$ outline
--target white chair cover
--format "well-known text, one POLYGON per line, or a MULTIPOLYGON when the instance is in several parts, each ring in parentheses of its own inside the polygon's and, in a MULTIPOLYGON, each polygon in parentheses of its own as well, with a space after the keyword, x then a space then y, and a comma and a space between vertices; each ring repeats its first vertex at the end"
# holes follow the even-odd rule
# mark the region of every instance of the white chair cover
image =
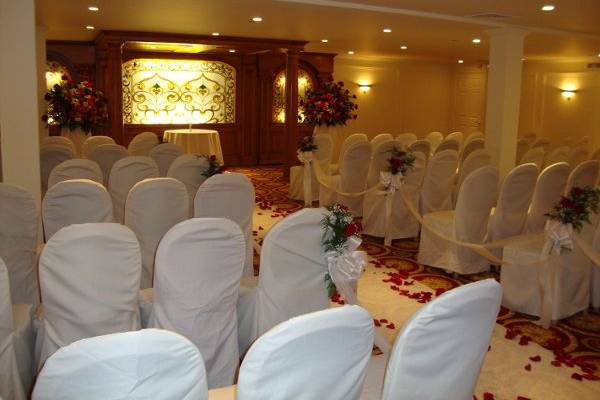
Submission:
POLYGON ((74 158, 75 154, 72 149, 66 146, 57 144, 41 146, 40 151, 40 169, 41 173, 42 195, 44 195, 48 188, 48 182, 51 171, 58 165, 63 162, 74 158))
POLYGON ((206 376, 202 356, 198 350, 190 341, 175 333, 162 330, 149 329, 133 332, 118 333, 80 340, 57 351, 47 362, 39 376, 33 395, 32 400, 117 400, 128 399, 179 400, 207 400, 206 376))
POLYGON ((464 160, 462 164, 459 169, 457 182, 456 189, 456 196, 460 190, 462 184, 468 175, 474 171, 484 166, 491 165, 491 155, 487 151, 483 149, 473 151, 469 156, 467 156, 464 160))
POLYGON ((404 133, 396 136, 396 140, 401 143, 402 147, 407 147, 409 146, 418 140, 417 136, 413 133, 404 133))
POLYGON ((253 216, 255 201, 255 192, 253 184, 244 174, 237 173, 216 174, 205 181, 198 190, 193 203, 194 217, 211 218, 226 218, 237 223, 245 237, 245 249, 244 276, 254 276, 253 264, 254 240, 252 236, 253 216))
POLYGON ((549 139, 543 138, 537 138, 533 143, 531 147, 534 148, 543 148, 545 153, 546 152, 550 149, 550 147, 551 143, 549 139))
POLYGON ((83 158, 90 159, 90 157, 96 148, 101 145, 108 144, 115 144, 114 138, 107 136, 99 135, 97 136, 91 136, 86 139, 83 143, 82 150, 82 154, 83 158))
POLYGON ((194 218, 177 224, 165 235, 158 248, 156 258, 156 273, 153 310, 149 325, 151 327, 171 330, 183 335, 192 341, 200 351, 205 361, 209 388, 216 388, 233 384, 236 371, 239 363, 237 317, 236 306, 245 255, 245 241, 239 226, 233 222, 224 218, 194 218))
POLYGON ((479 131, 474 131, 470 133, 469 133, 464 140, 462 148, 464 149, 471 141, 478 139, 484 139, 485 137, 484 133, 479 131))
POLYGON ((517 141, 517 146, 516 161, 520 161, 525 154, 530 148, 530 142, 525 138, 519 138, 517 141))
POLYGON ((47 358, 60 348, 83 338, 106 334, 140 329, 140 319, 137 293, 139 289, 141 272, 141 256, 138 242, 133 232, 127 227, 114 223, 90 223, 65 227, 55 234, 43 248, 40 258, 40 286, 43 303, 43 316, 36 340, 36 362, 38 371, 47 358))
POLYGON ((154 267, 156 250, 161 239, 175 225, 188 218, 189 207, 188 196, 185 186, 180 182, 172 178, 149 178, 135 184, 129 192, 126 201, 124 223, 135 233, 140 245, 142 264, 141 289, 149 288, 153 286, 154 267))
POLYGON ((478 138, 476 137, 466 142, 464 146, 460 155, 460 165, 462 165, 467 157, 475 151, 484 149, 485 145, 485 140, 482 138, 478 138))
POLYGON ((547 217, 544 215, 549 212, 560 199, 565 190, 570 168, 567 163, 562 162, 551 165, 545 168, 538 177, 532 199, 527 222, 527 232, 543 232, 547 217))
MULTIPOLYGON (((570 148, 567 146, 562 146, 554 149, 550 151, 546 157, 545 162, 545 167, 556 163, 563 162, 568 162, 569 158, 570 148)), ((576 166, 571 166, 574 167, 576 166)))
POLYGON ((354 133, 344 139, 341 146, 337 162, 337 164, 330 164, 330 174, 339 174, 340 169, 340 165, 346 151, 349 147, 355 143, 360 142, 368 142, 368 138, 366 134, 360 133, 354 133))
POLYGON ((17 360, 17 352, 14 341, 15 337, 13 322, 13 311, 8 273, 6 266, 0 257, 0 398, 20 400, 26 400, 25 389, 21 377, 17 360))
MULTIPOLYGON (((317 149, 314 153, 314 158, 321 168, 324 173, 328 174, 329 172, 332 157, 333 145, 333 141, 331 136, 326 134, 318 134, 313 136, 313 142, 317 145, 317 149)), ((303 200, 304 198, 303 180, 304 172, 304 165, 299 165, 290 167, 290 179, 289 198, 296 200, 303 200)), ((312 187, 313 201, 317 201, 319 197, 319 184, 313 169, 311 180, 312 187)))
POLYGON ((373 149, 374 149, 381 143, 389 141, 394 140, 393 136, 389 133, 381 133, 372 138, 370 142, 373 149))
POLYGON ((340 400, 357 400, 360 396, 373 344, 374 331, 372 318, 367 311, 358 306, 347 306, 339 308, 316 312, 294 318, 277 326, 258 339, 250 349, 244 359, 240 370, 237 394, 238 400, 258 400, 317 399, 340 400))
MULTIPOLYGON (((592 265, 592 269, 591 296, 591 303, 594 308, 600 308, 600 269, 596 266, 592 265)), ((600 253, 600 222, 596 227, 595 233, 592 239, 592 247, 596 252, 600 253)))
POLYGON ((103 144, 96 147, 90 154, 89 158, 97 163, 102 171, 104 185, 107 186, 111 170, 114 164, 119 160, 128 156, 128 153, 126 148, 120 145, 114 144, 103 144))
POLYGON ((459 147, 458 152, 461 149, 464 142, 464 134, 461 132, 457 131, 451 133, 446 136, 445 140, 457 140, 459 144, 459 147))
POLYGON ((372 147, 372 154, 367 177, 367 188, 374 186, 380 181, 380 171, 386 171, 389 165, 388 161, 392 155, 394 148, 401 149, 401 144, 397 141, 389 140, 387 141, 379 141, 378 147, 372 147))
POLYGON ((540 146, 541 147, 533 147, 525 153, 525 154, 522 158, 518 163, 520 165, 524 164, 531 163, 535 164, 540 171, 543 167, 544 163, 544 156, 545 152, 544 148, 540 146))
POLYGON ((569 155, 568 162, 572 167, 575 167, 581 163, 585 161, 590 159, 591 154, 587 147, 579 146, 572 149, 569 155))
MULTIPOLYGON (((496 203, 498 182, 498 170, 490 165, 479 169, 469 175, 465 180, 459 193, 455 211, 440 211, 424 215, 424 223, 430 226, 438 232, 458 240, 474 243, 484 243, 491 208, 496 203)), ((455 245, 439 237, 423 226, 419 249, 418 262, 427 265, 462 274, 471 274, 485 271, 489 269, 490 262, 472 250, 455 245)))
POLYGON ((439 145, 443 140, 444 138, 442 133, 438 132, 430 132, 424 139, 430 143, 430 148, 432 153, 434 153, 439 145))
MULTIPOLYGON (((389 400, 404 399, 434 399, 457 400, 471 399, 488 349, 502 295, 501 286, 492 279, 487 279, 450 290, 418 310, 404 325, 395 342, 386 370, 382 396, 377 396, 377 399, 389 400), (436 378, 432 379, 432 372, 436 378)), ((378 385, 381 394, 381 378, 378 385)))
MULTIPOLYGON (((340 167, 340 175, 331 175, 325 178, 329 186, 346 193, 354 193, 364 191, 366 187, 371 149, 370 143, 366 141, 358 141, 346 148, 340 167)), ((334 191, 329 189, 321 184, 319 191, 319 202, 321 207, 337 202, 344 204, 348 206, 353 215, 358 217, 362 215, 362 210, 363 196, 353 196, 339 195, 334 191)))
POLYGON ((435 154, 447 150, 452 150, 457 152, 458 154, 460 151, 461 143, 456 136, 452 138, 448 136, 438 145, 435 151, 435 154))
POLYGON ((163 177, 167 176, 169 168, 175 159, 184 154, 184 150, 178 145, 171 143, 164 143, 156 145, 150 152, 149 155, 157 164, 159 169, 160 176, 163 177))
POLYGON ((62 145, 72 150, 73 154, 76 154, 76 149, 74 143, 68 138, 64 136, 46 136, 41 139, 40 148, 47 145, 62 145))
POLYGON ((594 186, 597 182, 599 173, 600 165, 600 161, 596 160, 589 160, 583 162, 576 166, 571 166, 575 168, 571 172, 568 178, 567 183, 565 190, 565 194, 568 194, 572 188, 577 187, 583 188, 586 186, 594 186))
POLYGON ((415 152, 420 152, 425 155, 426 160, 429 159, 431 152, 430 145, 428 141, 424 140, 417 140, 408 146, 408 149, 414 153, 415 152))
POLYGON ((597 148, 592 154, 590 158, 592 160, 599 160, 600 162, 600 148, 597 148))
POLYGON ((103 175, 99 166, 96 162, 86 159, 72 159, 63 162, 55 167, 50 173, 48 181, 48 190, 56 184, 63 181, 75 179, 87 179, 98 183, 103 184, 103 175))
POLYGON ((128 146, 128 151, 130 155, 135 156, 149 156, 150 152, 155 146, 159 144, 159 140, 156 134, 152 132, 143 132, 136 135, 131 141, 128 146))
POLYGON ((157 165, 151 158, 142 156, 129 156, 115 162, 109 176, 109 190, 113 203, 114 214, 116 222, 122 223, 124 219, 125 204, 127 196, 131 188, 137 183, 145 179, 152 178, 157 178, 159 174, 157 165))
POLYGON ((447 150, 440 152, 436 152, 427 164, 420 196, 420 206, 421 214, 425 214, 436 211, 447 210, 452 208, 452 189, 456 176, 456 171, 458 163, 458 152, 454 150, 447 150))
POLYGON ((39 214, 32 196, 25 190, 19 187, 0 182, 0 256, 6 264, 9 276, 13 303, 22 303, 39 305, 37 262, 36 250, 38 235, 38 222, 39 214))
POLYGON ((261 251, 261 267, 258 279, 246 283, 242 282, 238 304, 239 338, 240 354, 243 354, 254 340, 277 324, 299 315, 328 308, 329 300, 324 278, 328 270, 326 259, 321 247, 321 220, 326 212, 322 209, 307 208, 290 215, 273 226, 266 235, 261 251))
POLYGON ((174 178, 184 183, 188 192, 190 208, 190 215, 193 215, 193 210, 194 198, 198 189, 207 178, 203 174, 208 167, 208 160, 204 157, 192 154, 183 154, 173 161, 167 173, 168 177, 174 178))
MULTIPOLYGON (((386 221, 386 202, 385 191, 379 191, 365 196, 363 216, 363 234, 379 237, 385 237, 386 221)), ((420 225, 407 208, 399 192, 395 192, 392 207, 392 219, 390 229, 390 239, 410 238, 418 236, 420 225)), ((415 161, 412 169, 407 174, 402 185, 402 189, 406 196, 412 203, 417 208, 420 190, 425 171, 425 159, 422 153, 415 153, 415 161)))
POLYGON ((57 232, 64 227, 69 225, 76 224, 99 222, 114 222, 112 201, 108 192, 101 184, 85 179, 75 179, 61 182, 51 187, 44 198, 42 204, 42 219, 43 223, 45 240, 47 241, 57 232))

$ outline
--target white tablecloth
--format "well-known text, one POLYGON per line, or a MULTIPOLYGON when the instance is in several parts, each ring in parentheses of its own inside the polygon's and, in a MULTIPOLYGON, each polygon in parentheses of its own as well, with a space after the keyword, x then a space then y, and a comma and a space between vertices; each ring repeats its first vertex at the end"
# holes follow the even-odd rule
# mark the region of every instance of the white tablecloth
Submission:
POLYGON ((220 141, 219 134, 216 130, 196 129, 176 129, 172 130, 165 130, 164 133, 163 139, 167 142, 179 145, 183 148, 185 152, 192 154, 209 155, 215 155, 220 163, 223 165, 224 163, 220 141))

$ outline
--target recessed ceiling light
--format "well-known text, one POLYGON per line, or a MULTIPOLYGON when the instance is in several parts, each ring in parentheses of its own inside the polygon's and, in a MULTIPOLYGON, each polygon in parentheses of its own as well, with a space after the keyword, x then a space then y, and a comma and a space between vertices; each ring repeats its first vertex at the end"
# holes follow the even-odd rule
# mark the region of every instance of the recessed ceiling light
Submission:
POLYGON ((352 50, 348 50, 347 54, 348 53, 349 55, 353 55, 356 53, 352 50))
POLYGON ((90 11, 95 12, 99 11, 99 8, 96 6, 89 6, 88 9, 90 11))
POLYGON ((263 18, 259 16, 254 16, 256 17, 252 17, 251 21, 257 23, 262 22, 263 20, 263 18))
POLYGON ((459 64, 463 64, 464 62, 464 60, 460 59, 458 61, 459 64))
POLYGON ((91 25, 87 25, 85 28, 88 30, 94 30, 95 28, 95 27, 91 25))
POLYGON ((600 53, 596 56, 600 57, 600 53))
POLYGON ((541 10, 544 11, 552 11, 556 8, 555 7, 554 5, 547 4, 549 5, 546 5, 542 6, 541 10))
POLYGON ((230 53, 234 53, 237 51, 234 49, 230 49, 229 51, 230 53))
POLYGON ((212 36, 220 36, 220 33, 218 32, 212 32, 212 36))
POLYGON ((479 44, 481 41, 482 40, 478 38, 474 38, 472 41, 472 43, 479 44))
POLYGON ((385 33, 391 33, 392 31, 392 29, 388 28, 384 28, 383 31, 385 33))
POLYGON ((524 56, 522 59, 521 57, 521 61, 525 61, 526 59, 524 56))
POLYGON ((400 48, 403 50, 406 50, 408 47, 406 45, 402 45, 400 48))
POLYGON ((321 42, 324 43, 328 43, 328 39, 321 39, 321 42))

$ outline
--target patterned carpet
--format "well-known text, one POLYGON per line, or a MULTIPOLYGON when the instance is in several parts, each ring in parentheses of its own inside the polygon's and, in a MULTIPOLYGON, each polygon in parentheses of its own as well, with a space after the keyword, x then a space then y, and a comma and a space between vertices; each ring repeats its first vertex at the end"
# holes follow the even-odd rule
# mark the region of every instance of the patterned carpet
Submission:
MULTIPOLYGON (((600 313, 591 309, 560 322, 549 329, 545 329, 533 323, 533 318, 507 309, 503 307, 496 322, 506 328, 506 339, 518 341, 522 346, 532 341, 554 353, 553 367, 565 366, 573 368, 572 378, 576 380, 600 380, 600 323, 600 313)), ((475 280, 492 277, 499 279, 498 274, 493 272, 455 278, 439 269, 417 264, 418 240, 395 240, 391 246, 383 246, 383 239, 364 236, 362 247, 369 255, 375 268, 381 268, 389 278, 383 280, 391 290, 421 303, 425 303, 445 291, 475 280), (432 289, 433 294, 424 292, 411 292, 407 290, 414 280, 432 289)), ((288 185, 283 176, 283 170, 278 167, 254 167, 252 168, 236 168, 235 171, 244 173, 250 177, 256 189, 257 215, 277 220, 302 208, 302 203, 287 199, 288 185)), ((263 227, 259 226, 253 233, 258 237, 264 237, 263 227)), ((388 322, 376 320, 376 325, 388 322)), ((391 324, 390 329, 399 329, 391 324)), ((531 361, 537 362, 534 356, 531 361)))

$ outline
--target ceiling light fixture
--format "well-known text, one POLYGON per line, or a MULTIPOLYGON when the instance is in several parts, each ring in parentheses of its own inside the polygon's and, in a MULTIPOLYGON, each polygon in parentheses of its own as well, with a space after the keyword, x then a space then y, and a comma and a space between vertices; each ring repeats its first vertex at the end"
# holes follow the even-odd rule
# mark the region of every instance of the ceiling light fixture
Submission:
POLYGON ((96 6, 89 6, 88 9, 90 11, 95 12, 99 11, 99 8, 96 6))
POLYGON ((392 31, 392 29, 388 28, 384 28, 383 31, 385 33, 391 33, 392 31))
POLYGON ((234 53, 237 51, 234 49, 230 49, 229 51, 230 53, 234 53))
POLYGON ((85 28, 88 30, 94 30, 95 28, 95 27, 91 25, 87 25, 85 28))
POLYGON ((254 16, 256 17, 252 17, 251 22, 258 23, 263 21, 263 18, 259 16, 254 16))
POLYGON ((481 39, 479 38, 474 38, 473 40, 472 38, 472 43, 478 44, 481 43, 481 39))
POLYGON ((546 5, 542 6, 541 10, 544 11, 552 11, 556 8, 555 7, 554 5, 547 4, 549 5, 546 5))
POLYGON ((356 53, 352 50, 348 50, 347 54, 352 55, 353 55, 356 53))
POLYGON ((328 43, 329 40, 327 39, 321 39, 321 42, 324 43, 328 43))
POLYGON ((212 36, 220 36, 220 33, 218 32, 212 32, 212 36))
POLYGON ((458 61, 459 64, 463 64, 464 62, 464 60, 460 59, 458 61))
POLYGON ((401 50, 405 50, 409 48, 405 45, 403 45, 399 48, 401 48, 401 50))

